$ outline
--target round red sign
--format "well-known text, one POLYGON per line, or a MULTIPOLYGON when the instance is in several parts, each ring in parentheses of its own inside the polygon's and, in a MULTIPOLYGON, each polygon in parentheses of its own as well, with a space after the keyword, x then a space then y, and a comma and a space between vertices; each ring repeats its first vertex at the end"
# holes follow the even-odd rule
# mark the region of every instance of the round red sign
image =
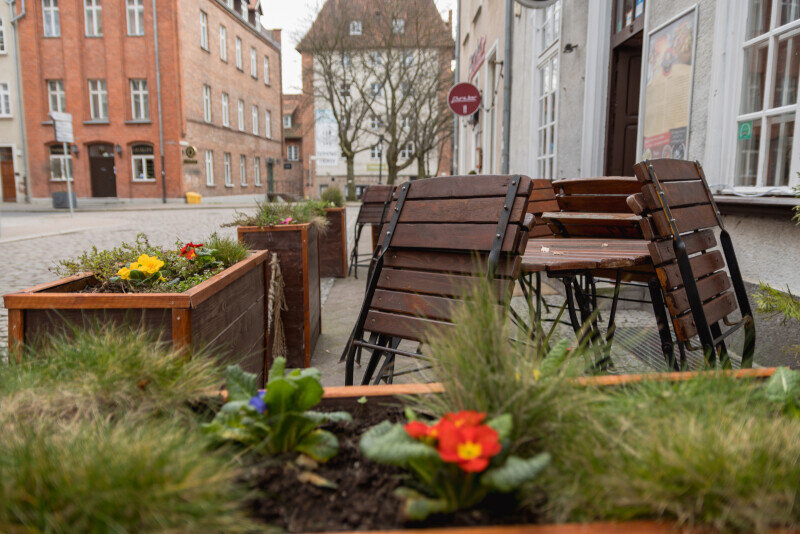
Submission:
POLYGON ((454 113, 463 116, 469 116, 475 113, 478 109, 481 103, 481 96, 480 92, 476 86, 470 83, 462 82, 452 87, 448 96, 448 102, 449 106, 454 113))

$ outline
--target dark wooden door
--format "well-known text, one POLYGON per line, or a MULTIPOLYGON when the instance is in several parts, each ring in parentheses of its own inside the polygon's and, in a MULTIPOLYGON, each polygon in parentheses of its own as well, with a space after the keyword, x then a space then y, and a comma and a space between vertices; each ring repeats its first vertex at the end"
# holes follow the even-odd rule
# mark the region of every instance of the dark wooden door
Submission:
POLYGON ((113 154, 113 146, 97 145, 89 148, 90 173, 92 190, 92 197, 117 197, 116 187, 115 160, 113 154))
POLYGON ((633 167, 636 162, 636 154, 642 51, 641 39, 632 38, 612 50, 609 107, 608 131, 605 175, 610 176, 630 176, 633 172, 633 167))
POLYGON ((2 160, 0 163, 0 180, 2 183, 2 200, 5 202, 16 202, 16 195, 15 174, 13 160, 2 160))

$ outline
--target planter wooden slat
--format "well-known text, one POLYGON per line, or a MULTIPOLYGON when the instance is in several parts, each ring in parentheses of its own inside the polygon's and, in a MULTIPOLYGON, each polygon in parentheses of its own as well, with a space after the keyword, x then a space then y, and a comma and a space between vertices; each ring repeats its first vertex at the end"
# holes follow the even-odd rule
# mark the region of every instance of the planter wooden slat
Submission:
POLYGON ((91 273, 77 275, 4 296, 5 307, 9 309, 9 349, 18 357, 22 345, 41 341, 54 332, 74 326, 113 323, 142 329, 160 339, 171 342, 176 349, 209 350, 225 362, 239 363, 248 371, 258 374, 262 382, 270 355, 267 340, 267 296, 269 275, 268 266, 269 251, 254 252, 249 257, 184 293, 95 294, 70 292, 80 290, 96 281, 91 273))
POLYGON ((347 237, 346 208, 325 208, 328 225, 325 235, 320 237, 320 277, 326 277, 347 278, 347 237))
POLYGON ((239 240, 256 250, 268 250, 278 255, 285 284, 284 291, 287 308, 280 313, 287 347, 286 359, 288 367, 307 367, 311 365, 311 358, 321 331, 320 275, 318 233, 313 225, 307 224, 285 225, 266 227, 238 227, 237 231, 239 240))
POLYGON ((562 524, 496 526, 464 527, 418 529, 410 529, 375 531, 341 532, 337 534, 474 534, 478 533, 497 534, 617 534, 621 532, 641 534, 668 534, 697 532, 709 532, 705 529, 680 529, 673 523, 650 521, 631 521, 627 522, 566 523, 562 524))

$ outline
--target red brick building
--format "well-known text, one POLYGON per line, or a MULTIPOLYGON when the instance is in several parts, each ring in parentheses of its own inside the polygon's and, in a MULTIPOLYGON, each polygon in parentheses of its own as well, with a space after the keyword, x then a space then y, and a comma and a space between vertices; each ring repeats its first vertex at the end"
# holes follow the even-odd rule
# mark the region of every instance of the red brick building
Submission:
POLYGON ((287 187, 296 190, 297 195, 304 195, 304 184, 310 180, 307 155, 311 153, 304 147, 304 134, 307 129, 313 129, 313 122, 309 125, 303 114, 309 98, 299 94, 283 94, 283 118, 285 155, 284 171, 287 187))
POLYGON ((260 20, 262 12, 259 0, 159 0, 154 14, 154 2, 146 0, 105 1, 97 0, 31 0, 19 25, 32 198, 48 199, 52 192, 66 189, 66 178, 71 176, 78 197, 109 197, 121 199, 178 198, 190 190, 208 197, 235 195, 263 195, 282 178, 283 138, 281 115, 281 53, 280 30, 263 30, 260 20), (62 145, 55 143, 49 111, 72 113, 75 140, 64 155, 62 145))

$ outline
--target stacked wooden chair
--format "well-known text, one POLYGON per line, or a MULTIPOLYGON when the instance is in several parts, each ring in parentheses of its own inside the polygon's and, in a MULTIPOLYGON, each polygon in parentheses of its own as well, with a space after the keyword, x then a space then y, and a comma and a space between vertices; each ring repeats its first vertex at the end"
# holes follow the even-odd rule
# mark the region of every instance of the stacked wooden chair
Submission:
POLYGON ((352 271, 356 279, 358 275, 358 266, 369 267, 373 257, 373 253, 358 255, 359 243, 363 229, 368 225, 372 228, 373 252, 376 247, 377 237, 379 235, 385 209, 393 189, 391 185, 374 185, 366 188, 362 198, 362 204, 356 222, 356 229, 354 245, 351 253, 348 277, 352 271))
POLYGON ((421 353, 398 349, 401 341, 424 342, 428 332, 453 329, 453 308, 481 276, 492 280, 497 292, 498 303, 506 303, 511 297, 529 230, 526 225, 528 200, 533 185, 529 177, 516 176, 462 176, 433 178, 409 182, 396 188, 387 209, 363 305, 342 357, 346 360, 346 385, 354 383, 354 364, 364 350, 371 353, 361 383, 367 384, 375 377, 376 383, 382 379, 390 381, 404 372, 394 372, 395 356, 418 358, 421 353))
POLYGON ((725 227, 699 163, 679 160, 663 159, 640 162, 635 167, 635 174, 642 187, 642 191, 629 197, 628 204, 634 212, 642 217, 640 224, 644 238, 650 240, 649 250, 657 278, 666 301, 682 361, 685 357, 685 349, 702 350, 708 362, 729 365, 729 356, 724 340, 743 327, 742 367, 751 367, 755 345, 755 331, 752 313, 730 236, 725 227), (722 251, 717 250, 715 232, 718 228, 722 251), (699 338, 699 347, 692 344, 693 338, 699 338), (739 319, 730 319, 738 312, 739 319))

